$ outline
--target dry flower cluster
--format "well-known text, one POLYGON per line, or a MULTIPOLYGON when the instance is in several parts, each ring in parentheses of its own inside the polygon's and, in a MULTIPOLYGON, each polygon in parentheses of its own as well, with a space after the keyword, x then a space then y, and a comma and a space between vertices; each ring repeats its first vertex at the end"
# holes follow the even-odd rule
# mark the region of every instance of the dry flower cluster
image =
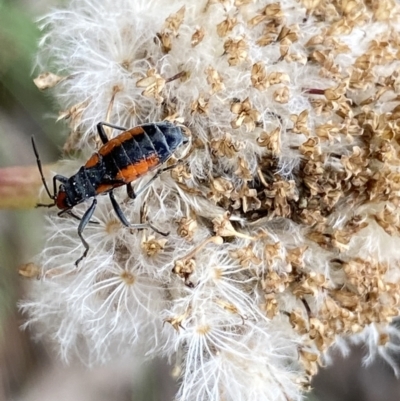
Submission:
MULTIPOLYGON (((74 220, 49 216, 47 244, 36 262, 39 267, 21 273, 41 280, 32 283, 31 297, 22 304, 39 335, 49 335, 57 344, 64 359, 76 354, 88 363, 104 362, 113 354, 144 349, 150 355, 166 355, 175 362, 182 382, 178 400, 298 400, 327 356, 331 346, 343 346, 345 339, 366 342, 370 356, 379 353, 390 362, 400 335, 390 323, 400 312, 400 223, 398 211, 400 196, 400 89, 399 66, 400 42, 399 5, 393 0, 374 2, 358 0, 290 0, 281 2, 241 0, 176 1, 104 0, 101 6, 90 0, 75 0, 67 11, 55 11, 45 18, 39 65, 42 70, 53 67, 53 73, 39 77, 36 84, 43 89, 51 87, 64 110, 60 115, 72 127, 65 149, 66 153, 77 150, 88 156, 96 147, 95 123, 106 119, 115 124, 128 126, 165 119, 182 123, 190 130, 191 146, 179 165, 157 179, 146 193, 134 202, 126 202, 124 191, 116 194, 131 222, 148 218, 171 233, 166 239, 153 232, 129 230, 119 225, 107 200, 99 198, 98 224, 84 231, 91 250, 78 270, 73 264, 82 251, 74 220), (89 13, 96 7, 95 20, 89 13)), ((74 168, 64 164, 65 173, 74 174, 74 168)))

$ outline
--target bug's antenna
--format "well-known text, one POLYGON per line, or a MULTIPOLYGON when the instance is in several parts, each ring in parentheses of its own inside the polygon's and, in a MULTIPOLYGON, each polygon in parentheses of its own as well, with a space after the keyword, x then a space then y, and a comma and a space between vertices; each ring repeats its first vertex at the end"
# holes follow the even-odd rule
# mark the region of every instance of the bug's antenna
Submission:
POLYGON ((55 198, 55 196, 51 194, 48 187, 43 173, 42 166, 37 149, 35 144, 34 137, 33 135, 31 138, 33 148, 36 158, 37 164, 41 177, 43 184, 47 193, 50 198, 54 200, 55 198))

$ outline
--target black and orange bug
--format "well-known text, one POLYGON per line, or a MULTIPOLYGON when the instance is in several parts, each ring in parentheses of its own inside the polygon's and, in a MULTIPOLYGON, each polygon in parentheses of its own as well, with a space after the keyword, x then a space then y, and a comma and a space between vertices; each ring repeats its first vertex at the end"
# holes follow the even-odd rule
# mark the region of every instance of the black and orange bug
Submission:
POLYGON ((130 224, 123 213, 113 194, 115 188, 126 185, 128 195, 132 200, 141 192, 159 175, 173 166, 160 169, 161 165, 167 161, 181 144, 187 142, 180 127, 169 122, 148 123, 129 129, 103 122, 96 124, 99 136, 103 144, 101 148, 91 156, 84 166, 80 168, 78 172, 69 178, 58 174, 53 177, 53 194, 51 193, 44 177, 40 158, 32 136, 32 143, 38 167, 45 190, 54 203, 36 205, 48 207, 56 206, 61 210, 58 215, 66 213, 80 220, 78 228, 78 234, 85 248, 83 255, 75 263, 76 267, 87 254, 89 247, 82 234, 84 229, 89 222, 95 210, 97 203, 96 195, 108 193, 114 210, 121 223, 128 227, 140 229, 149 227, 163 235, 168 235, 159 231, 149 223, 137 224, 130 224), (142 175, 159 168, 153 177, 135 194, 131 183, 142 175), (94 198, 91 204, 81 219, 72 212, 73 207, 90 198, 94 198), (105 132, 104 125, 124 132, 109 140, 105 132), (57 191, 57 180, 61 183, 57 191))

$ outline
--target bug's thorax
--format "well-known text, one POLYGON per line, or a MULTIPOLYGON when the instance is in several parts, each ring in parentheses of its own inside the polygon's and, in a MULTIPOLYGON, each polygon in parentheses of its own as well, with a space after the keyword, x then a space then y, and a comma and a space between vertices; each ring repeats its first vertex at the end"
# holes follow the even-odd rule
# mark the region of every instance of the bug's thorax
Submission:
POLYGON ((72 176, 64 183, 60 185, 56 197, 56 205, 61 209, 71 208, 79 204, 92 197, 96 196, 96 187, 98 182, 102 180, 102 175, 97 174, 93 177, 85 167, 81 167, 77 173, 72 176))

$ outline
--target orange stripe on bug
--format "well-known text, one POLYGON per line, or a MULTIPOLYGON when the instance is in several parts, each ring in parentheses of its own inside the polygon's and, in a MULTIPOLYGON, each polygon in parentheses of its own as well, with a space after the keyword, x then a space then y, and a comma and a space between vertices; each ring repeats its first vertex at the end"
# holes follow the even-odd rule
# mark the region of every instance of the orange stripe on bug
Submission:
POLYGON ((139 126, 132 129, 124 132, 118 136, 110 140, 100 148, 99 153, 100 155, 104 156, 110 153, 115 148, 120 146, 125 142, 136 136, 145 132, 142 127, 139 126))
POLYGON ((96 189, 96 194, 100 194, 106 192, 107 192, 118 186, 123 185, 125 184, 121 183, 120 185, 110 184, 100 184, 96 189))
POLYGON ((95 166, 100 162, 100 158, 98 154, 99 153, 94 153, 86 163, 84 166, 86 168, 90 168, 95 166))
POLYGON ((133 181, 140 176, 146 173, 151 169, 159 164, 159 159, 156 155, 152 155, 152 156, 139 162, 133 163, 122 169, 120 169, 120 172, 116 175, 116 179, 121 180, 128 183, 133 181))

